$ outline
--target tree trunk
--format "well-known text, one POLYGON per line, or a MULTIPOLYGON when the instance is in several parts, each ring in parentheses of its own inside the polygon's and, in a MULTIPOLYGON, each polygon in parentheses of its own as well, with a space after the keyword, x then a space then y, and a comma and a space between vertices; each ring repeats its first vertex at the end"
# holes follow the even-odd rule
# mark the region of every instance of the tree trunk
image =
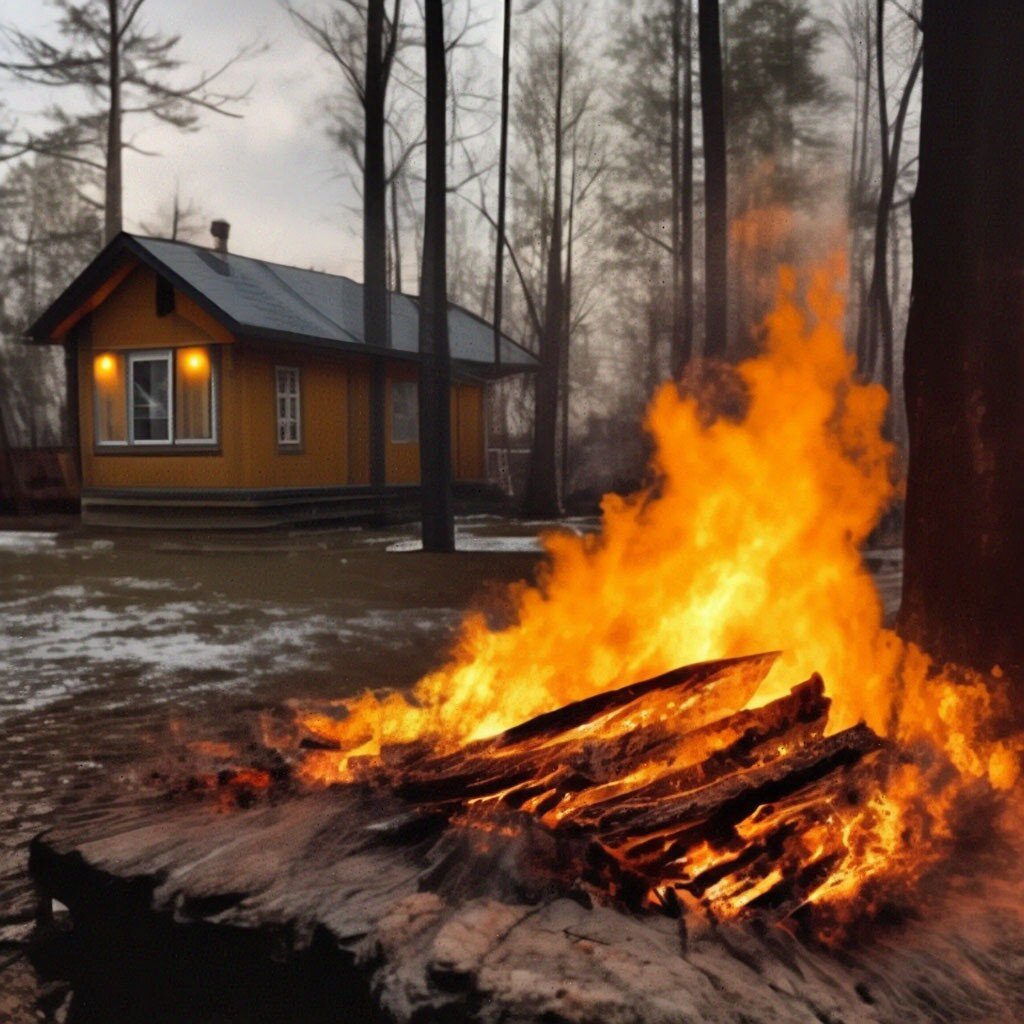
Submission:
MULTIPOLYGON (((388 346, 386 166, 385 151, 385 89, 383 59, 384 0, 368 0, 364 114, 365 120, 363 194, 364 207, 363 228, 363 305, 365 342, 371 349, 382 350, 388 346)), ((386 484, 384 421, 386 389, 378 378, 371 392, 373 430, 371 428, 371 483, 377 489, 386 484)), ((378 367, 375 375, 379 378, 382 368, 378 367)))
POLYGON ((864 231, 861 219, 867 199, 868 183, 869 125, 871 102, 871 88, 874 45, 870 9, 866 6, 865 13, 863 42, 864 60, 862 75, 863 90, 858 133, 859 149, 857 161, 856 185, 851 206, 851 214, 854 218, 856 263, 852 269, 851 277, 856 279, 859 284, 856 335, 856 350, 858 369, 863 378, 868 379, 871 375, 868 347, 868 322, 869 312, 864 231))
POLYGON ((539 365, 535 377, 534 430, 531 457, 524 506, 525 514, 538 517, 553 517, 561 514, 558 481, 557 452, 557 427, 562 334, 564 329, 564 290, 562 265, 563 231, 562 179, 563 147, 564 39, 560 38, 557 58, 553 166, 553 196, 548 256, 545 311, 540 341, 539 365))
POLYGON ((906 347, 905 378, 910 448, 905 541, 906 555, 901 628, 937 657, 987 670, 998 664, 1010 673, 1024 671, 1024 530, 1020 525, 1024 498, 1024 220, 1024 75, 1024 5, 1006 0, 976 0, 969 5, 940 0, 924 0, 925 48, 919 179, 912 207, 914 253, 912 295, 906 347))
POLYGON ((449 350, 446 260, 446 116, 447 80, 444 32, 444 0, 425 0, 426 72, 426 177, 424 239, 420 296, 419 341, 422 362, 420 384, 420 457, 423 549, 434 552, 449 552, 455 550, 451 478, 451 439, 450 414, 451 368, 449 350))
POLYGON ((569 205, 567 223, 566 255, 564 277, 564 322, 560 341, 562 354, 560 373, 562 379, 561 412, 561 473, 562 495, 569 495, 571 426, 570 422, 571 406, 571 359, 573 260, 577 173, 577 141, 574 127, 572 148, 569 205))
POLYGON ((108 42, 108 75, 109 105, 107 123, 104 223, 104 242, 110 242, 122 229, 122 199, 123 195, 122 174, 123 145, 122 140, 122 122, 120 40, 120 29, 118 0, 108 0, 109 31, 108 42))
POLYGON ((670 362, 674 374, 676 368, 681 362, 681 351, 683 346, 682 243, 682 101, 680 83, 682 68, 682 0, 672 0, 671 17, 671 74, 669 107, 670 125, 671 227, 671 315, 670 362))
POLYGON ((501 345, 504 289, 504 261, 506 238, 507 175, 508 163, 508 139, 510 95, 510 49, 513 0, 504 0, 503 43, 502 55, 498 201, 496 236, 493 326, 494 359, 496 367, 501 365, 501 345))
POLYGON ((719 0, 699 0, 698 19, 703 138, 705 171, 705 255, 706 325, 704 353, 707 358, 718 359, 725 357, 727 343, 727 292, 728 288, 727 247, 727 168, 723 68, 719 0))
POLYGON ((686 0, 687 8, 685 31, 683 106, 682 175, 681 197, 682 245, 681 259, 683 315, 681 346, 672 373, 677 379, 681 377, 693 355, 694 331, 694 248, 693 241, 694 219, 694 165, 693 108, 692 0, 686 0))

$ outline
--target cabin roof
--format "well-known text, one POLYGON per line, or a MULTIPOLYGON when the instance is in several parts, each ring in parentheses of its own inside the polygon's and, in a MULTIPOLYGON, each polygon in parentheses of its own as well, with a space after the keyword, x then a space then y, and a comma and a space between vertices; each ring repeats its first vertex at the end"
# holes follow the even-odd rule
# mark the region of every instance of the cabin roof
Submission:
MULTIPOLYGON (((273 263, 231 253, 222 253, 191 244, 122 233, 117 236, 33 324, 27 334, 37 342, 50 342, 63 335, 76 315, 129 254, 162 275, 237 335, 328 348, 369 351, 363 330, 362 285, 346 277, 273 263)), ((449 303, 450 348, 452 360, 496 369, 492 325, 454 303, 449 303)), ((418 299, 402 293, 390 293, 390 345, 386 351, 416 357, 418 353, 418 299)), ((527 370, 537 366, 537 357, 503 334, 500 365, 505 372, 527 370)))

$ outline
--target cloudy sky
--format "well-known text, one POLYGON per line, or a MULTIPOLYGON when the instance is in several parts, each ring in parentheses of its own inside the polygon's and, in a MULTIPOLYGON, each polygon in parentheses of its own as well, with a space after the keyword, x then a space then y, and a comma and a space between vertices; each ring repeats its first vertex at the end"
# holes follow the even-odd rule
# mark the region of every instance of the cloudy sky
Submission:
MULTIPOLYGON (((127 153, 125 167, 125 217, 129 231, 153 219, 160 206, 168 203, 178 181, 183 197, 197 203, 208 216, 225 218, 232 223, 232 249, 241 253, 361 277, 361 250, 356 219, 345 211, 357 200, 340 174, 339 156, 325 137, 324 97, 336 86, 336 72, 298 32, 278 0, 148 0, 144 12, 148 25, 183 36, 178 53, 197 67, 213 68, 227 54, 248 43, 267 42, 268 49, 233 71, 225 83, 238 91, 253 86, 241 121, 207 114, 198 133, 180 133, 142 119, 128 120, 128 131, 142 147, 160 154, 149 158, 127 153)), ((51 35, 55 10, 44 0, 4 0, 0 5, 0 23, 51 35)), ((31 114, 55 99, 51 90, 0 83, 0 95, 23 123, 30 123, 31 114)), ((479 9, 490 15, 494 0, 484 0, 479 9)))

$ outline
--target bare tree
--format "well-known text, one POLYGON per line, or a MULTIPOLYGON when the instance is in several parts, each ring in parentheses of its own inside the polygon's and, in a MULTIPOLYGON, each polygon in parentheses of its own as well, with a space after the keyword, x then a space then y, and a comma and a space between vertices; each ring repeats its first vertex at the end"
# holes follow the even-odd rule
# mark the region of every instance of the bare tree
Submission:
MULTIPOLYGON (((388 273, 388 189, 397 174, 394 155, 390 174, 387 159, 389 125, 394 126, 394 119, 389 117, 389 89, 403 32, 401 0, 393 0, 389 11, 384 0, 338 0, 326 14, 305 13, 293 5, 286 6, 302 31, 339 69, 345 86, 336 115, 336 139, 359 172, 361 184, 363 252, 363 303, 364 335, 367 345, 379 353, 389 345, 388 273)), ((371 371, 371 483, 379 488, 385 484, 385 386, 383 361, 376 357, 371 371)), ((392 239, 398 244, 397 224, 392 239)), ((393 203, 393 214, 397 217, 397 202, 393 203)), ((409 156, 407 146, 400 162, 409 156)))
POLYGON ((94 254, 102 234, 96 209, 78 196, 85 172, 80 166, 40 156, 29 156, 12 164, 0 184, 0 278, 4 283, 0 304, 0 405, 13 442, 22 445, 55 444, 60 442, 62 375, 60 353, 49 347, 23 345, 22 335, 28 325, 94 254))
POLYGON ((420 457, 423 549, 427 551, 448 552, 455 550, 451 483, 450 410, 451 368, 448 331, 446 216, 447 99, 448 93, 443 0, 424 0, 426 55, 426 184, 423 255, 419 310, 419 344, 421 355, 420 401, 420 457))
MULTIPOLYGON (((531 28, 523 68, 517 77, 516 122, 523 145, 512 169, 515 221, 507 249, 522 290, 529 332, 536 338, 540 365, 534 383, 533 441, 525 494, 525 510, 532 516, 557 516, 561 508, 558 449, 561 382, 565 364, 564 351, 573 320, 567 302, 567 248, 568 208, 578 209, 584 183, 600 174, 603 157, 597 144, 583 148, 582 122, 592 112, 594 84, 586 69, 580 18, 564 0, 557 0, 531 28), (566 196, 566 171, 571 159, 574 135, 577 139, 576 200, 566 196), (585 169, 579 162, 585 156, 594 165, 585 169)), ((579 228, 574 225, 573 236, 579 238, 579 228)))
POLYGON ((835 0, 831 22, 844 47, 852 72, 853 85, 852 104, 852 127, 846 188, 846 202, 849 231, 850 298, 847 319, 859 367, 864 373, 868 364, 867 345, 868 274, 867 260, 873 211, 873 199, 871 183, 873 140, 870 123, 873 106, 874 54, 874 34, 871 0, 835 0))
POLYGON ((721 41, 721 16, 718 0, 698 0, 698 28, 700 63, 700 79, 705 181, 705 357, 721 358, 725 355, 727 342, 728 252, 727 194, 727 167, 722 46, 721 41))
POLYGON ((185 65, 177 55, 180 37, 144 27, 142 16, 147 0, 49 0, 59 12, 58 37, 53 40, 8 27, 3 30, 13 56, 0 62, 0 68, 23 81, 63 92, 78 91, 86 98, 86 110, 79 114, 54 105, 49 112, 50 129, 35 135, 19 135, 8 139, 6 145, 80 164, 103 176, 102 200, 96 202, 104 209, 104 238, 108 241, 123 228, 123 152, 146 153, 124 130, 126 117, 147 117, 184 131, 195 130, 204 111, 238 118, 237 106, 247 93, 224 92, 218 83, 239 60, 253 52, 253 47, 240 48, 215 69, 181 81, 176 73, 185 65))
POLYGON ((881 382, 891 392, 894 387, 894 357, 895 345, 892 301, 889 278, 889 233, 895 192, 900 173, 900 155, 905 125, 912 95, 922 66, 923 54, 916 17, 912 17, 914 57, 904 83, 895 118, 890 125, 886 73, 885 0, 877 0, 875 14, 875 45, 880 143, 881 179, 875 213, 873 270, 867 299, 869 315, 867 332, 866 373, 872 376, 881 352, 881 382))
POLYGON ((621 131, 614 166, 617 187, 606 195, 615 245, 624 266, 648 294, 648 342, 651 385, 663 376, 662 342, 667 328, 670 372, 678 376, 692 356, 694 337, 694 185, 692 0, 647 0, 643 4, 622 0, 621 15, 609 53, 618 73, 611 113, 621 131), (655 268, 653 273, 634 273, 640 266, 655 268))
POLYGON ((504 259, 506 240, 506 227, 509 110, 510 102, 511 39, 513 0, 504 0, 501 82, 500 133, 498 177, 498 210, 497 214, 493 314, 494 359, 496 365, 500 365, 504 291, 504 259))

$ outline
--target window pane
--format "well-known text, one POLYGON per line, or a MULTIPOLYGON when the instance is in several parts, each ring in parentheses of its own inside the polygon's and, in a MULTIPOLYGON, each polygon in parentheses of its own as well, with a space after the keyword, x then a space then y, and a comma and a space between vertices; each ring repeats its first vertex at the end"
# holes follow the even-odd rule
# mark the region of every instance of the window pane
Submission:
POLYGON ((169 441, 169 362, 162 357, 158 359, 145 359, 133 361, 131 365, 132 389, 132 436, 135 441, 169 441))
POLYGON ((418 405, 418 387, 415 381, 392 381, 391 386, 391 443, 416 443, 419 438, 418 405))
POLYGON ((300 388, 299 371, 294 368, 276 367, 275 372, 277 421, 277 434, 279 444, 300 444, 300 401, 299 392, 300 388))
POLYGON ((124 359, 119 353, 106 353, 95 356, 93 365, 96 443, 123 443, 127 441, 127 416, 124 359))
POLYGON ((213 440, 213 403, 214 371, 209 350, 203 347, 178 349, 176 354, 175 407, 175 434, 177 440, 213 440))

